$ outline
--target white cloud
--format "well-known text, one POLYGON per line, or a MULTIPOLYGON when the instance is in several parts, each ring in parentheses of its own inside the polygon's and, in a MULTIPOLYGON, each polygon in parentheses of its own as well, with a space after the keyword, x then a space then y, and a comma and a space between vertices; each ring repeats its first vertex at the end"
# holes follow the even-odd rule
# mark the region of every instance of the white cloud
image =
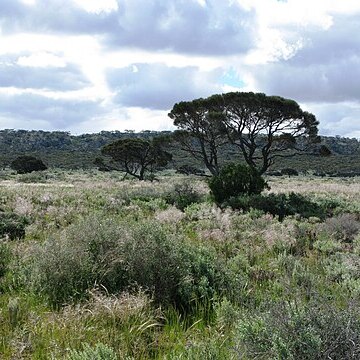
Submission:
POLYGON ((118 4, 116 0, 100 0, 102 1, 96 0, 73 0, 75 3, 86 11, 90 13, 100 14, 100 13, 104 12, 106 13, 118 10, 118 4))
POLYGON ((56 67, 61 68, 66 67, 66 63, 65 59, 53 54, 46 52, 39 52, 41 53, 36 53, 32 54, 29 56, 22 56, 18 58, 17 64, 22 66, 35 67, 56 67))
POLYGON ((123 106, 138 107, 153 109, 171 109, 176 102, 191 100, 198 97, 205 97, 217 92, 221 91, 221 85, 216 83, 222 74, 217 70, 209 72, 205 72, 196 67, 179 67, 173 68, 160 63, 154 64, 147 64, 141 63, 118 69, 112 69, 108 71, 108 81, 113 90, 116 92, 115 100, 118 104, 123 106), (137 70, 134 73, 134 65, 137 70))
POLYGON ((1 0, 0 9, 0 127, 6 120, 18 127, 63 128, 72 131, 81 132, 131 128, 138 130, 167 128, 172 125, 166 114, 175 102, 227 91, 259 91, 293 98, 314 112, 321 121, 320 129, 323 133, 358 134, 360 99, 357 80, 360 76, 360 40, 357 35, 360 30, 360 2, 356 0, 289 0, 285 1, 271 0, 85 0, 1 0), (75 117, 78 106, 79 116, 75 117))

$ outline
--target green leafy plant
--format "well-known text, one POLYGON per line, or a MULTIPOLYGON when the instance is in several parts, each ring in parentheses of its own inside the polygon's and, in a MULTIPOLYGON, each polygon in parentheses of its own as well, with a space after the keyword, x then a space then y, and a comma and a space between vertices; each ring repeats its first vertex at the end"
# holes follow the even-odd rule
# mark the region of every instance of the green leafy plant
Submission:
POLYGON ((266 182, 257 171, 252 169, 248 166, 232 163, 223 167, 218 175, 212 177, 209 182, 211 193, 217 203, 221 203, 232 197, 243 195, 260 194, 267 186, 266 182))
POLYGON ((118 358, 114 350, 106 345, 101 343, 97 343, 94 348, 88 344, 84 344, 83 350, 70 350, 70 352, 66 359, 67 360, 117 360, 118 358))

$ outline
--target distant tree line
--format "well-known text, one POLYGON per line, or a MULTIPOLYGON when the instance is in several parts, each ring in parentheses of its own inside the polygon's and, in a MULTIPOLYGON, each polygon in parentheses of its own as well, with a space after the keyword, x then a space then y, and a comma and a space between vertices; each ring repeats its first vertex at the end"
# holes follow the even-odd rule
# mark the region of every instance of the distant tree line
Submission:
POLYGON ((8 129, 0 131, 0 165, 8 168, 17 157, 25 155, 41 159, 48 167, 57 167, 69 169, 97 167, 101 170, 123 170, 127 165, 129 174, 133 173, 142 178, 146 172, 150 174, 160 168, 174 168, 180 173, 202 175, 217 175, 223 166, 232 162, 246 164, 261 173, 286 174, 309 171, 319 175, 353 175, 360 174, 360 140, 338 137, 317 137, 317 122, 314 116, 301 110, 298 104, 292 100, 252 93, 227 93, 175 104, 169 115, 178 129, 174 132, 164 131, 143 131, 137 134, 134 130, 116 131, 103 131, 99 133, 74 136, 67 132, 29 131, 8 129), (129 159, 114 158, 114 142, 124 155, 125 147, 130 153, 139 155, 138 159, 131 157, 135 162, 129 167, 129 159), (328 150, 333 156, 319 157, 318 154, 327 155, 328 150), (147 160, 141 160, 142 154, 146 154, 147 160), (144 164, 146 170, 141 170, 144 164))

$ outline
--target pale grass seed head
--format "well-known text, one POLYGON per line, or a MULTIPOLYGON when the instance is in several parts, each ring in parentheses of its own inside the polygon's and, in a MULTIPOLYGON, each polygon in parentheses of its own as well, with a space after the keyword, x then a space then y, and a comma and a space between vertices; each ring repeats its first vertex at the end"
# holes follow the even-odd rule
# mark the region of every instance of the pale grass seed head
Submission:
POLYGON ((163 224, 177 224, 181 222, 185 217, 185 214, 180 210, 173 206, 172 206, 168 208, 168 209, 156 212, 155 217, 156 220, 163 224))
POLYGON ((34 208, 33 204, 27 199, 23 197, 19 196, 18 196, 15 201, 14 212, 19 215, 27 216, 31 214, 33 212, 34 208))
POLYGON ((296 243, 295 232, 295 224, 291 223, 282 222, 284 223, 274 222, 269 225, 262 233, 266 245, 270 248, 277 245, 282 245, 286 247, 292 246, 296 243))

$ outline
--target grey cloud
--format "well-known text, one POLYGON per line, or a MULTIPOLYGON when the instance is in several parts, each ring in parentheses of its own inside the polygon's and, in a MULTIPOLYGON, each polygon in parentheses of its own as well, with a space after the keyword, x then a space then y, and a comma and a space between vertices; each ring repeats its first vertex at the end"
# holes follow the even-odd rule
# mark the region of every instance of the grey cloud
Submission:
POLYGON ((41 122, 49 124, 49 128, 56 129, 64 129, 75 123, 84 121, 103 113, 102 109, 99 102, 55 99, 35 94, 25 94, 15 95, 0 95, 0 118, 7 118, 11 121, 14 120, 17 124, 22 123, 24 124, 23 128, 28 128, 27 124, 34 122, 41 122))
POLYGON ((119 45, 134 46, 149 49, 166 49, 178 52, 225 55, 246 52, 253 45, 254 35, 254 13, 242 9, 236 2, 227 0, 207 0, 204 8, 195 0, 185 2, 181 0, 175 0, 167 2, 160 0, 125 0, 119 3, 120 10, 119 15, 119 21, 120 27, 118 32, 113 33, 112 42, 119 45))
MULTIPOLYGON (((356 35, 360 33, 360 17, 358 13, 353 15, 338 15, 333 18, 333 24, 328 30, 310 29, 306 29, 301 34, 301 38, 305 45, 303 49, 294 57, 289 60, 291 64, 299 66, 305 66, 317 64, 331 64, 339 60, 348 58, 360 53, 360 44, 359 37, 356 35)), ((302 30, 297 29, 298 32, 302 30)))
POLYGON ((70 0, 60 0, 38 1, 36 5, 28 6, 15 0, 2 0, 0 6, 0 24, 2 32, 6 34, 25 32, 33 32, 63 34, 102 34, 111 30, 116 22, 116 18, 114 13, 100 13, 102 14, 89 13, 79 8, 70 0))
POLYGON ((255 30, 255 12, 242 9, 235 1, 227 0, 207 0, 204 8, 195 0, 184 1, 180 0, 165 1, 161 0, 119 0, 119 10, 108 13, 92 14, 77 7, 69 0, 53 0, 45 2, 39 2, 34 6, 27 6, 13 0, 2 0, 0 7, 0 25, 3 33, 26 32, 91 34, 98 34, 105 35, 108 47, 121 47, 125 46, 153 50, 165 50, 178 52, 202 54, 218 54, 222 55, 242 53, 250 49, 254 42, 255 30))
POLYGON ((360 21, 359 16, 342 16, 334 18, 334 25, 327 30, 314 32, 306 31, 303 35, 306 44, 290 60, 258 66, 251 70, 258 89, 264 92, 293 98, 299 101, 312 102, 327 102, 360 101, 359 83, 360 73, 360 41, 357 35, 360 30, 360 21))
POLYGON ((90 84, 90 83, 83 74, 78 66, 71 64, 61 68, 49 67, 33 67, 21 66, 17 64, 17 58, 12 57, 0 57, 0 87, 6 87, 29 88, 38 89, 61 90, 65 91, 70 90, 76 90, 84 87, 90 84))
POLYGON ((357 103, 345 102, 339 103, 311 104, 305 104, 304 107, 315 114, 320 122, 319 129, 320 135, 331 136, 338 135, 346 137, 358 137, 360 133, 360 108, 357 103))
POLYGON ((359 82, 360 76, 360 57, 355 56, 348 59, 343 59, 335 63, 325 64, 315 64, 307 66, 294 66, 290 63, 284 63, 270 64, 256 68, 254 75, 258 86, 260 90, 270 94, 279 95, 292 98, 298 101, 313 102, 338 102, 348 100, 356 100, 360 101, 359 82))
POLYGON ((221 74, 220 71, 202 72, 196 67, 175 68, 160 64, 135 64, 137 72, 134 72, 133 66, 119 69, 113 69, 108 72, 107 76, 109 84, 117 93, 114 101, 124 106, 131 106, 168 110, 177 102, 191 100, 195 98, 208 96, 221 90, 220 86, 216 85, 221 74))

